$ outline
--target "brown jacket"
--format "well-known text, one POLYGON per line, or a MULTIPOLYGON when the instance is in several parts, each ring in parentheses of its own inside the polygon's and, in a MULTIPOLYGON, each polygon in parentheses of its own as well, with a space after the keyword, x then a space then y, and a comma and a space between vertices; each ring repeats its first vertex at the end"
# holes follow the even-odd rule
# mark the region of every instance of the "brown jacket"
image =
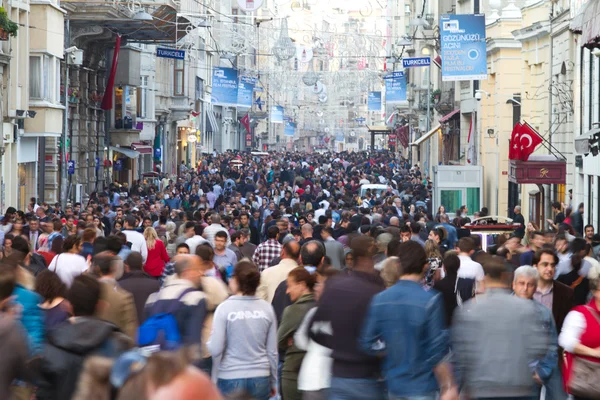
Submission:
POLYGON ((552 313, 556 324, 557 332, 561 332, 563 323, 568 313, 574 306, 574 291, 570 287, 565 285, 562 283, 555 280, 553 283, 553 288, 552 313))
POLYGON ((101 300, 105 303, 104 307, 100 307, 101 311, 97 313, 97 317, 115 324, 120 330, 134 340, 136 339, 136 333, 138 325, 138 319, 134 300, 132 294, 121 288, 114 279, 100 278, 101 288, 101 300))

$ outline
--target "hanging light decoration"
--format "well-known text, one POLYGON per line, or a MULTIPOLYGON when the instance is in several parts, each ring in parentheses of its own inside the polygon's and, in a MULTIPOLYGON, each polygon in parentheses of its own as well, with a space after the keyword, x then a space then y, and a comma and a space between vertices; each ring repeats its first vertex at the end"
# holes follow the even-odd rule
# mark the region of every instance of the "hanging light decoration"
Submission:
POLYGON ((283 61, 288 60, 292 58, 296 55, 296 48, 293 43, 288 33, 288 28, 287 19, 283 19, 279 38, 275 44, 272 50, 274 55, 279 61, 283 61))
POLYGON ((309 66, 307 72, 303 75, 302 79, 303 83, 307 86, 311 86, 316 85, 319 79, 319 75, 314 71, 314 65, 313 61, 309 62, 309 66))

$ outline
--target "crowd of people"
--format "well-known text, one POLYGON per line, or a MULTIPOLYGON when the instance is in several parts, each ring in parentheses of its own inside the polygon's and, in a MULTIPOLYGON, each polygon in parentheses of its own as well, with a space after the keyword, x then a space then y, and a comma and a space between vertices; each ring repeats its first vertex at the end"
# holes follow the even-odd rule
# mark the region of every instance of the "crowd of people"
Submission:
POLYGON ((331 154, 274 153, 266 156, 242 153, 206 154, 194 170, 182 165, 177 176, 156 175, 128 186, 114 183, 92 196, 86 204, 48 205, 32 200, 25 211, 9 207, 0 223, 0 344, 5 355, 0 362, 0 398, 5 399, 252 399, 314 400, 383 399, 528 399, 565 400, 570 393, 577 400, 600 399, 600 239, 591 225, 583 226, 583 208, 554 203, 555 215, 544 232, 524 220, 516 206, 514 220, 523 224, 511 234, 496 236, 494 244, 482 250, 481 236, 469 230, 469 216, 486 217, 487 209, 469 210, 465 205, 449 216, 443 205, 432 210, 432 181, 402 157, 389 152, 351 153, 331 154))

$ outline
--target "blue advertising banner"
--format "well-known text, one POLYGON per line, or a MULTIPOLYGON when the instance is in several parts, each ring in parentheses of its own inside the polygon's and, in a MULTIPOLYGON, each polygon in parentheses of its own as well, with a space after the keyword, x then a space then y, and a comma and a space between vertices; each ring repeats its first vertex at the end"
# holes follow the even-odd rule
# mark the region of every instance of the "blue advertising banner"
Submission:
POLYGON ((157 159, 161 159, 162 153, 162 152, 161 148, 154 148, 154 157, 157 159))
POLYGON ((377 92, 369 92, 368 97, 368 111, 381 111, 381 99, 382 99, 380 90, 377 92))
POLYGON ((385 97, 386 103, 395 103, 399 102, 406 101, 406 78, 403 72, 394 72, 392 75, 385 78, 385 86, 386 90, 385 97))
POLYGON ((342 132, 338 132, 336 135, 335 141, 338 142, 343 143, 344 141, 344 133, 342 132))
POLYGON ((421 67, 430 66, 431 62, 431 61, 430 57, 417 57, 413 58, 404 58, 402 59, 402 63, 404 68, 421 67))
POLYGON ((445 14, 440 16, 441 35, 442 81, 476 80, 487 79, 486 37, 485 22, 485 18, 483 14, 467 14, 463 15, 445 14))
POLYGON ((185 59, 185 51, 166 48, 157 48, 157 57, 174 59, 183 60, 185 59))
POLYGON ((296 124, 288 120, 285 121, 284 130, 284 135, 289 137, 293 137, 295 134, 296 124))
POLYGON ((122 171, 123 167, 123 161, 122 159, 118 159, 114 161, 113 169, 116 171, 122 171))
POLYGON ((97 157, 95 159, 95 169, 97 172, 100 168, 100 159, 101 158, 97 157))
POLYGON ((242 107, 252 108, 253 99, 253 93, 256 82, 257 84, 257 79, 255 78, 244 76, 240 76, 237 91, 237 104, 242 107))
POLYGON ((271 123, 283 123, 284 108, 281 106, 273 106, 271 110, 271 123))
POLYGON ((69 160, 68 163, 67 167, 69 176, 74 174, 75 166, 75 161, 73 160, 69 160))
POLYGON ((227 68, 213 67, 213 79, 211 99, 211 103, 219 105, 233 106, 237 106, 238 102, 238 71, 232 68, 227 68))

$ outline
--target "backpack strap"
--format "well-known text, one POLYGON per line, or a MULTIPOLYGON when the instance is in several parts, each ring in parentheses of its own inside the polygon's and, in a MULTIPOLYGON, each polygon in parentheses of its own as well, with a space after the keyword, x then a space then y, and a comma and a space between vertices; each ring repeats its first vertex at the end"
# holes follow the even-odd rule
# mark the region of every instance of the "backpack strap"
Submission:
POLYGON ((151 311, 150 315, 152 316, 160 314, 172 314, 176 312, 180 308, 181 304, 181 300, 189 293, 198 290, 195 288, 187 288, 182 291, 178 297, 174 299, 173 303, 167 307, 157 299, 151 307, 151 311))
POLYGON ((188 293, 193 292, 198 290, 195 288, 188 288, 184 290, 183 290, 181 294, 177 297, 176 301, 173 304, 168 310, 167 313, 171 313, 171 314, 177 311, 181 304, 182 299, 188 294, 188 293))
POLYGON ((585 276, 579 276, 577 280, 573 282, 570 286, 570 288, 574 289, 583 281, 584 277, 585 276))

